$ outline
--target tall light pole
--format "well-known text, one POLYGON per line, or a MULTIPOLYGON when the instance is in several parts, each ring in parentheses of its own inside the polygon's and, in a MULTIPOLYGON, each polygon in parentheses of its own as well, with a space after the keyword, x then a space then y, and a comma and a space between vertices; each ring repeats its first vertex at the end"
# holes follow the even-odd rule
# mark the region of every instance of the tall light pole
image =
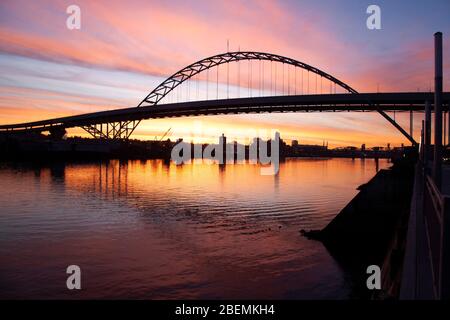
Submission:
POLYGON ((442 104, 443 76, 442 65, 443 67, 442 58, 442 33, 437 31, 434 35, 435 45, 435 87, 434 100, 435 122, 435 136, 434 159, 433 174, 436 185, 441 191, 442 171, 442 104))

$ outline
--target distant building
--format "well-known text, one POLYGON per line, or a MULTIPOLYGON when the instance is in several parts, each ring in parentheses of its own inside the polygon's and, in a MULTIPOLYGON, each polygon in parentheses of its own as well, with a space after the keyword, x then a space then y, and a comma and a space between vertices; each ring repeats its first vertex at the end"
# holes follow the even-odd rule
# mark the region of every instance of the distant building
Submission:
POLYGON ((219 144, 223 144, 221 145, 225 146, 227 142, 227 140, 226 138, 223 133, 220 138, 219 136, 219 144))
POLYGON ((281 134, 277 131, 276 133, 275 131, 275 139, 277 139, 281 140, 280 135, 281 134))
POLYGON ((294 146, 293 145, 292 149, 295 155, 299 155, 308 156, 318 155, 322 154, 327 151, 327 146, 319 145, 308 145, 298 144, 294 146))

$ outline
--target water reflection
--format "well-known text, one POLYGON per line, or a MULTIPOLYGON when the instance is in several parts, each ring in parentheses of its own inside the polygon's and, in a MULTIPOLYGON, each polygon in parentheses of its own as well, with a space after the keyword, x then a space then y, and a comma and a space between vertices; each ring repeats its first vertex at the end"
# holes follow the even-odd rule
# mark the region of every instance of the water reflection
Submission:
POLYGON ((275 176, 261 176, 257 165, 239 164, 222 166, 201 162, 179 166, 159 160, 143 161, 112 161, 93 163, 59 163, 46 166, 3 165, 0 170, 1 198, 0 229, 0 257, 0 297, 8 298, 342 298, 348 294, 348 286, 340 268, 319 243, 308 241, 299 236, 298 229, 321 229, 355 195, 357 186, 368 181, 378 169, 389 165, 386 161, 339 159, 289 159, 280 164, 279 174, 275 176), (76 263, 83 269, 83 291, 74 293, 65 289, 65 267, 76 263))

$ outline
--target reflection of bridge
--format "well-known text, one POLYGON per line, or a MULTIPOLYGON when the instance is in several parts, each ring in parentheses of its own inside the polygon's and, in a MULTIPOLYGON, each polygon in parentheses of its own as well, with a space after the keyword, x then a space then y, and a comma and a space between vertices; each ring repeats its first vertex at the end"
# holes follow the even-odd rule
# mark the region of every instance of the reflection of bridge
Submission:
MULTIPOLYGON (((142 120, 155 118, 247 113, 351 111, 377 111, 393 125, 408 139, 415 144, 412 134, 412 123, 413 111, 424 111, 426 102, 432 103, 434 98, 433 93, 371 93, 361 94, 346 84, 332 76, 316 68, 296 60, 272 54, 255 52, 229 52, 201 60, 184 68, 165 80, 150 93, 137 107, 92 113, 33 122, 0 126, 0 132, 38 132, 49 131, 54 134, 65 132, 66 128, 81 127, 97 138, 128 138, 142 120), (256 97, 236 98, 229 99, 229 69, 227 69, 227 99, 219 99, 219 65, 243 61, 249 63, 247 85, 249 92, 254 89, 252 71, 253 59, 258 63, 259 77, 257 82, 260 95, 256 97), (209 83, 209 69, 215 67, 217 70, 215 76, 216 99, 160 104, 161 100, 170 95, 174 89, 205 72, 207 72, 206 83, 209 83), (406 132, 399 124, 385 112, 389 111, 410 111, 410 133, 406 132), (272 63, 282 64, 282 86, 278 82, 277 69, 272 67, 272 63), (264 62, 270 64, 270 82, 268 70, 264 76, 264 62), (314 81, 310 80, 310 74, 315 77, 315 89, 313 91, 314 81), (301 68, 301 81, 296 70, 301 68), (287 78, 285 74, 285 65, 288 66, 287 78), (308 77, 303 77, 305 70, 308 77), (294 76, 292 76, 292 68, 294 68, 294 76), (326 90, 324 94, 324 81, 326 90)), ((443 110, 449 110, 450 93, 443 93, 443 110)), ((197 97, 199 79, 197 77, 197 97)), ((237 86, 241 86, 240 77, 237 86)))

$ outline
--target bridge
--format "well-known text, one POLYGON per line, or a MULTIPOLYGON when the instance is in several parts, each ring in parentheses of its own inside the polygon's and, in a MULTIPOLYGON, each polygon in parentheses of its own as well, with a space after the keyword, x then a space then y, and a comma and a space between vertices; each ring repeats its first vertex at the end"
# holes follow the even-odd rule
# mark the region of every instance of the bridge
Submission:
MULTIPOLYGON (((53 134, 64 133, 66 128, 81 127, 95 138, 110 139, 128 139, 142 120, 159 118, 251 113, 316 112, 378 112, 404 135, 413 145, 417 144, 413 137, 412 125, 413 121, 413 112, 424 112, 426 103, 433 104, 434 94, 430 92, 366 93, 359 93, 347 84, 323 71, 300 61, 274 54, 258 52, 228 52, 200 60, 180 70, 165 80, 147 95, 136 107, 105 111, 17 124, 0 125, 0 133, 6 134, 48 131, 53 134), (199 75, 206 72, 206 86, 210 83, 210 72, 211 68, 216 68, 216 98, 210 100, 207 87, 207 100, 161 103, 162 100, 172 94, 176 88, 197 77, 196 83, 198 97, 199 75), (229 63, 238 63, 238 88, 242 85, 240 78, 241 62, 247 62, 247 78, 245 84, 251 96, 255 87, 259 89, 259 96, 241 97, 230 97, 229 63), (387 112, 410 112, 410 128, 409 133, 398 124, 387 112), (227 64, 226 76, 227 94, 226 98, 219 98, 219 66, 227 64), (259 75, 255 86, 252 71, 254 67, 253 60, 258 63, 259 75), (277 64, 282 64, 282 85, 278 83, 277 64), (270 80, 268 71, 263 75, 268 63, 270 67, 270 80), (299 73, 297 69, 301 69, 301 82, 299 73), (288 72, 284 71, 288 65, 288 72), (315 76, 314 81, 309 78, 315 76)), ((450 93, 442 93, 442 111, 449 111, 450 93)))

